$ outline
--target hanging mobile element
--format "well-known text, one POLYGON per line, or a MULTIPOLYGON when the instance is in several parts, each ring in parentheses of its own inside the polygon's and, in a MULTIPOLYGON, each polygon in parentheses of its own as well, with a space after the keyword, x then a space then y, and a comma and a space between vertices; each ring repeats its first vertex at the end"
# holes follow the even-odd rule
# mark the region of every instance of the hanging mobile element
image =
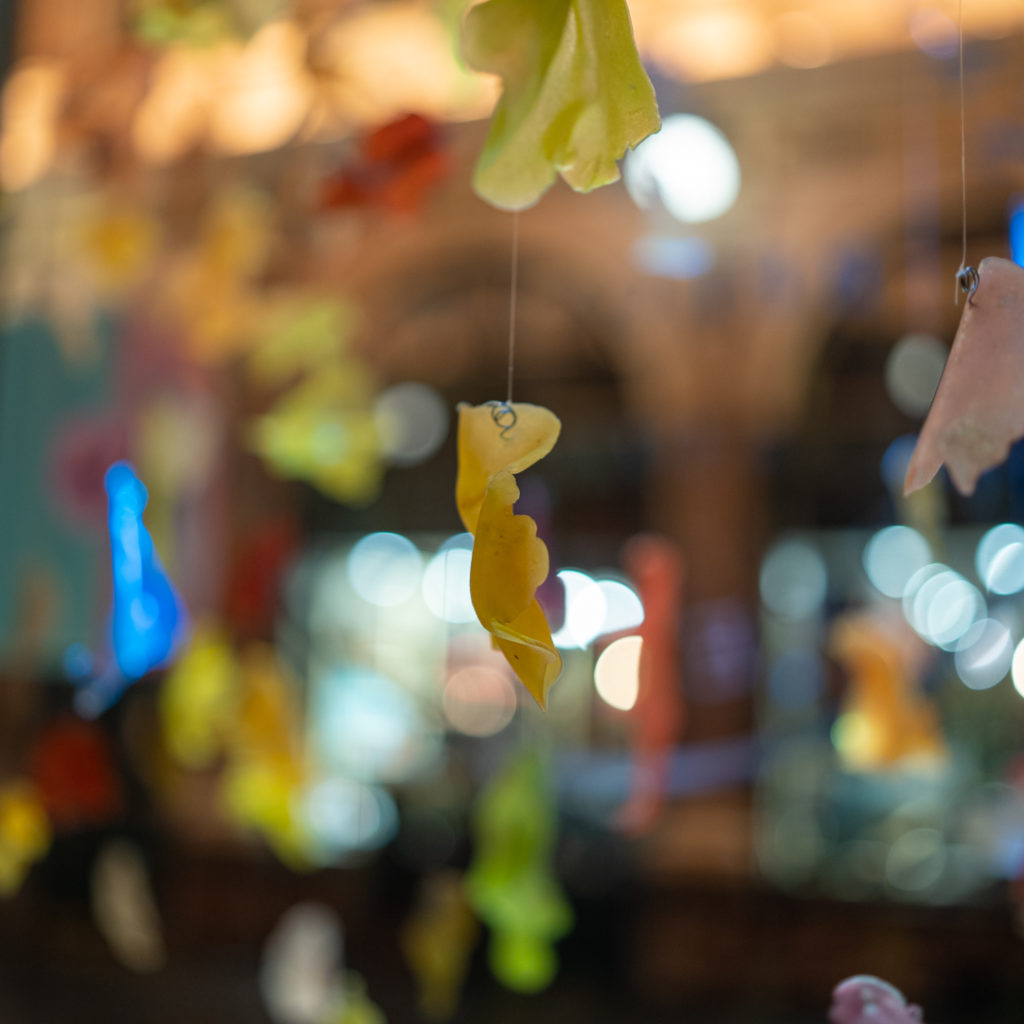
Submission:
POLYGON ((184 638, 185 616, 181 601, 162 566, 142 517, 148 498, 147 490, 128 463, 118 461, 109 468, 105 480, 109 506, 108 517, 113 569, 113 605, 111 626, 115 659, 122 674, 129 680, 137 679, 152 669, 166 664, 184 638))
POLYGON ((504 92, 492 118, 490 131, 474 174, 474 188, 481 197, 497 207, 519 210, 534 204, 560 173, 572 188, 585 192, 619 179, 616 159, 661 127, 654 91, 636 51, 626 0, 491 0, 471 8, 465 22, 464 53, 470 66, 501 76, 504 92))
POLYGON ((1024 395, 1020 382, 1024 377, 1024 270, 1008 260, 992 257, 982 260, 979 270, 967 264, 966 161, 962 4, 961 0, 959 37, 962 237, 962 259, 956 274, 957 291, 967 298, 947 364, 908 468, 903 491, 907 495, 931 482, 942 463, 946 464, 956 487, 963 495, 972 495, 979 475, 1005 461, 1011 444, 1024 435, 1024 395))
POLYGON ((904 1024, 923 1024, 921 1008, 917 1006, 908 1004, 901 992, 889 983, 871 975, 859 975, 844 980, 833 991, 828 1024, 904 1024))
POLYGON ((505 764, 478 799, 473 816, 474 858, 466 878, 466 892, 472 907, 492 931, 488 957, 494 976, 504 985, 519 992, 539 992, 548 986, 555 977, 558 963, 554 943, 572 927, 572 912, 551 866, 556 835, 556 814, 546 762, 534 753, 517 753, 505 764))
POLYGON ((50 822, 35 786, 23 780, 11 780, 0 786, 0 897, 8 897, 19 889, 32 864, 43 856, 49 848, 52 836, 50 822))
POLYGON ((551 452, 560 432, 560 420, 546 408, 530 404, 504 402, 474 406, 459 404, 457 506, 465 528, 475 536, 470 573, 471 597, 476 614, 527 689, 542 708, 546 706, 548 691, 560 672, 562 663, 551 637, 550 627, 534 594, 549 573, 549 559, 546 545, 537 536, 537 524, 531 517, 512 513, 520 494, 514 476, 551 452))
POLYGON ((839 616, 830 631, 829 652, 847 672, 848 685, 834 732, 836 746, 845 768, 852 771, 874 772, 912 768, 922 771, 939 768, 949 756, 937 710, 922 691, 921 681, 926 665, 927 648, 901 617, 887 619, 873 613, 855 612, 839 616))
POLYGON ((421 1015, 430 1020, 445 1021, 454 1016, 479 930, 479 925, 468 904, 462 878, 456 871, 446 870, 428 876, 423 880, 417 905, 402 926, 401 943, 405 958, 417 980, 421 1015))
POLYGON ((682 608, 684 573, 683 558, 678 546, 668 539, 653 533, 631 538, 624 552, 625 566, 639 593, 644 613, 640 634, 642 641, 638 670, 638 697, 631 714, 634 752, 633 774, 630 796, 618 815, 619 824, 627 833, 640 834, 652 828, 667 795, 670 757, 685 721, 685 708, 680 678, 679 624, 682 608))
POLYGON ((968 296, 949 359, 908 468, 904 492, 908 494, 928 484, 944 461, 958 490, 967 496, 973 493, 979 475, 1003 462, 1012 443, 1024 435, 1024 297, 1024 269, 1004 259, 992 257, 983 260, 978 271, 968 268, 962 273, 968 296))

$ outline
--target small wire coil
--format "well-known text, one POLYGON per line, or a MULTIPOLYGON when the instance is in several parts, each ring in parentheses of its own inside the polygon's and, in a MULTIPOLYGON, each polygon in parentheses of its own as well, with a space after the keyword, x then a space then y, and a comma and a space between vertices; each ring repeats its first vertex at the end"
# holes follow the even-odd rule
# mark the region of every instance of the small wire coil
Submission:
POLYGON ((487 403, 491 408, 491 417, 500 430, 503 439, 507 439, 510 431, 517 425, 517 414, 510 403, 496 400, 487 403))
POLYGON ((956 281, 959 288, 960 292, 967 296, 967 300, 969 304, 973 305, 973 297, 979 286, 980 282, 980 276, 976 268, 972 266, 961 266, 956 275, 956 281))

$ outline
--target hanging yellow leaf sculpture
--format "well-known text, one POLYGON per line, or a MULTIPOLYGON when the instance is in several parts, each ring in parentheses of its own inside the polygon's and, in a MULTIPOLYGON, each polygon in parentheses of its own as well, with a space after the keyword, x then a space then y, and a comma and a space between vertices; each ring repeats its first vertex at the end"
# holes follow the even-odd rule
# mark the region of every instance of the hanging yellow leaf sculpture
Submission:
POLYGON ((460 405, 458 441, 459 463, 456 498, 461 519, 474 538, 470 577, 471 597, 476 614, 527 689, 542 708, 546 706, 548 691, 561 670, 561 660, 551 638, 550 627, 534 594, 549 572, 548 548, 537 536, 536 522, 530 517, 512 512, 520 493, 513 474, 529 467, 553 449, 560 430, 560 421, 548 409, 523 403, 497 406, 491 403, 478 406, 460 405))
POLYGON ((661 126, 654 91, 636 51, 626 0, 489 0, 468 12, 464 33, 464 54, 471 67, 501 76, 505 89, 492 118, 490 131, 475 172, 474 187, 482 198, 503 209, 522 209, 535 203, 560 173, 571 187, 584 192, 618 180, 617 159, 661 126))

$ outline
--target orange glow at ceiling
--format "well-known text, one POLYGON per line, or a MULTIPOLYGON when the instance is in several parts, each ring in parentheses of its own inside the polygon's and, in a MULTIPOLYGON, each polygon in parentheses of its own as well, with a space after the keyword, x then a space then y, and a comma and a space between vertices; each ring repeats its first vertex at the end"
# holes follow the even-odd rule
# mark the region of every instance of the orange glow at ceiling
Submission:
POLYGON ((260 30, 245 47, 228 58, 223 71, 222 88, 215 99, 210 130, 215 147, 224 152, 238 154, 266 151, 282 145, 297 132, 309 110, 312 100, 312 81, 303 64, 307 39, 301 29, 293 22, 279 21, 270 23, 260 30))
POLYGON ((34 60, 20 63, 5 83, 1 100, 3 133, 0 139, 0 186, 7 190, 16 190, 26 187, 43 176, 51 166, 56 150, 56 131, 59 109, 66 91, 66 77, 62 65, 53 61, 34 60))
POLYGON ((778 15, 774 21, 776 53, 782 63, 798 68, 811 68, 820 66, 828 62, 834 52, 831 31, 822 19, 805 11, 791 10, 778 15))
MULTIPOLYGON (((739 0, 727 3, 711 0, 628 0, 640 53, 668 74, 690 81, 704 81, 754 74, 776 61, 798 68, 816 67, 829 61, 915 48, 909 27, 912 15, 930 11, 956 19, 959 0, 935 0, 929 3, 894 3, 890 0, 739 0)), ((963 6, 965 35, 998 38, 1024 25, 1024 6, 1004 0, 973 0, 963 6)))
MULTIPOLYGON (((168 164, 200 144, 229 155, 264 152, 298 139, 341 137, 356 127, 378 124, 413 110, 440 120, 458 121, 486 117, 492 109, 500 87, 496 78, 471 72, 459 62, 455 26, 438 12, 439 0, 380 0, 344 6, 331 27, 310 36, 301 22, 280 19, 266 24, 247 41, 233 40, 202 48, 176 44, 156 53, 148 91, 136 109, 130 127, 135 150, 146 164, 168 164)), ((688 81, 707 81, 755 74, 779 63, 796 68, 812 68, 836 60, 916 48, 928 24, 945 25, 958 16, 958 0, 628 0, 641 55, 663 73, 688 81)), ((47 19, 38 7, 19 41, 33 52, 16 65, 4 88, 0 167, 0 185, 9 191, 26 187, 45 175, 55 159, 66 97, 113 65, 98 57, 93 41, 115 37, 120 23, 109 4, 80 4, 84 28, 74 38, 63 24, 46 29, 47 19), (47 30, 62 43, 50 47, 47 30), (48 50, 61 56, 35 56, 48 50), (68 42, 80 38, 80 50, 68 42)), ((1007 0, 972 0, 962 6, 966 36, 997 38, 1024 27, 1024 4, 1007 0)))
POLYGON ((208 108, 212 100, 218 56, 214 50, 202 51, 176 48, 168 51, 155 66, 151 90, 137 111, 132 128, 133 141, 139 155, 144 161, 158 165, 170 162, 182 156, 187 150, 201 141, 205 132, 208 108))
POLYGON ((771 36, 763 20, 751 8, 736 5, 700 10, 663 22, 647 43, 652 59, 668 72, 690 80, 706 80, 747 75, 758 72, 770 64, 773 56, 771 36))
POLYGON ((412 110, 443 120, 466 120, 488 116, 496 100, 499 86, 496 79, 463 69, 456 58, 456 43, 445 24, 423 4, 405 0, 367 5, 347 17, 331 31, 325 43, 326 61, 333 79, 332 95, 341 109, 362 123, 380 123, 412 110))

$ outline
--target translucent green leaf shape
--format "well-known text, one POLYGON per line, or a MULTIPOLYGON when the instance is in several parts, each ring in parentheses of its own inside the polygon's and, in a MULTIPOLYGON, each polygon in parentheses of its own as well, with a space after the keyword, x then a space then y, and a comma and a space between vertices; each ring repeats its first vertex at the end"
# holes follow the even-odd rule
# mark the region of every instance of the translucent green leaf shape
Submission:
POLYGON ((474 188, 483 199, 503 209, 522 209, 535 203, 560 173, 573 189, 586 192, 619 179, 617 159, 661 126, 654 91, 637 54, 625 0, 489 0, 471 9, 465 22, 463 45, 466 61, 478 70, 498 74, 503 80, 504 92, 494 112, 489 134, 474 173, 474 188))

